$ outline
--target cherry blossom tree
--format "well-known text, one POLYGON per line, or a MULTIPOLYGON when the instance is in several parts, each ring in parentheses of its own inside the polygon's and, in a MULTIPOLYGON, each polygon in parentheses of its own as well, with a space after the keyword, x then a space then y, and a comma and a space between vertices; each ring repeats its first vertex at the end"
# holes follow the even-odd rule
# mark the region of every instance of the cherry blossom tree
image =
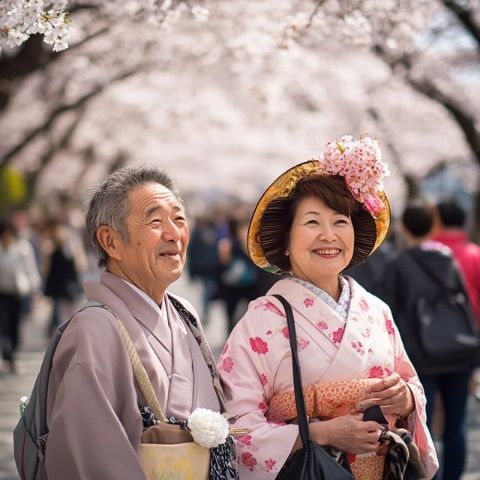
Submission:
MULTIPOLYGON (((180 184, 189 191, 210 188, 231 189, 245 198, 254 198, 269 179, 293 163, 318 155, 325 141, 345 133, 359 134, 366 130, 378 137, 394 173, 386 187, 398 198, 415 185, 413 180, 442 159, 464 157, 465 168, 472 168, 472 149, 454 115, 438 100, 416 90, 409 79, 427 78, 458 102, 464 112, 474 111, 474 102, 465 102, 469 89, 478 88, 477 70, 469 66, 466 49, 458 45, 448 51, 438 47, 437 39, 459 28, 463 33, 467 28, 445 2, 429 0, 350 0, 166 1, 108 1, 71 2, 66 6, 56 2, 57 14, 69 19, 70 39, 68 49, 56 53, 42 41, 46 34, 21 32, 30 37, 17 47, 4 46, 0 62, 0 165, 13 165, 24 171, 32 194, 39 198, 56 188, 80 196, 87 185, 111 169, 131 161, 157 161, 174 171, 180 184), (399 59, 410 58, 410 70, 403 66, 399 59), (437 71, 444 71, 447 77, 439 83, 437 71)), ((472 3, 458 1, 466 8, 478 11, 472 3)), ((469 175, 469 187, 474 189, 475 175, 469 175)))

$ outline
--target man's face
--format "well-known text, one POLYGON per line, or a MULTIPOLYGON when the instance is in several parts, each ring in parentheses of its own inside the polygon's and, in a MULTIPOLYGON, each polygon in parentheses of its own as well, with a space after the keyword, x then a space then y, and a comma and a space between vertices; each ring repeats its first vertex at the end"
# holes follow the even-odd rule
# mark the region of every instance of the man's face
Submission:
POLYGON ((179 202, 171 191, 162 185, 152 183, 140 187, 130 192, 129 197, 129 212, 127 218, 128 241, 121 244, 121 254, 117 264, 124 276, 158 302, 159 292, 163 292, 169 285, 179 278, 183 270, 189 238, 189 231, 183 206, 179 202))

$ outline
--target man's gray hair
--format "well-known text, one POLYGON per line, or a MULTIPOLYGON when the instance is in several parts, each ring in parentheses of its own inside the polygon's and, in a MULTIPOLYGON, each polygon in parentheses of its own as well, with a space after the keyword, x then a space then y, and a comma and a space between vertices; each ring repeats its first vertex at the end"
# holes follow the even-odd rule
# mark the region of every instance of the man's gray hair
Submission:
POLYGON ((148 184, 159 184, 169 189, 180 203, 182 202, 175 185, 170 176, 164 171, 152 165, 137 167, 125 167, 112 173, 93 191, 89 201, 86 216, 86 225, 88 234, 98 257, 98 266, 107 267, 108 256, 97 239, 96 232, 100 226, 107 225, 119 232, 125 242, 128 241, 128 233, 126 221, 129 211, 129 193, 139 187, 148 184))

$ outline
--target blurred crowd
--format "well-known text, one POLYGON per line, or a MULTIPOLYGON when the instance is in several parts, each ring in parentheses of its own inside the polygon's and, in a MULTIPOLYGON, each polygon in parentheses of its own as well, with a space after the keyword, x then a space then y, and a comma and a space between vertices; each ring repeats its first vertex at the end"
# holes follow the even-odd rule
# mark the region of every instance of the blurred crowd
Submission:
POLYGON ((0 220, 0 325, 2 358, 1 371, 16 372, 16 354, 20 341, 20 326, 22 319, 26 319, 35 310, 38 300, 45 297, 49 299, 51 313, 45 334, 49 336, 59 324, 72 314, 76 301, 82 294, 81 276, 87 270, 87 262, 82 239, 82 230, 78 222, 74 222, 75 212, 67 210, 58 215, 34 220, 27 211, 19 210, 0 220))
MULTIPOLYGON (((448 458, 444 459, 445 468, 461 471, 465 460, 465 431, 467 397, 478 390, 471 365, 452 369, 440 363, 433 369, 425 368, 418 347, 419 332, 412 320, 415 300, 422 288, 421 276, 414 268, 407 270, 412 255, 421 263, 428 263, 442 277, 451 277, 458 280, 457 288, 463 291, 478 327, 480 323, 479 303, 480 295, 480 247, 469 241, 466 227, 467 215, 456 201, 446 201, 433 205, 421 199, 408 204, 400 219, 392 226, 388 240, 364 263, 347 272, 372 293, 384 300, 391 308, 411 359, 418 371, 426 392, 429 426, 437 436, 442 435, 448 458)), ((18 211, 0 221, 0 324, 2 359, 1 369, 5 372, 15 372, 21 320, 29 317, 37 301, 48 299, 50 313, 45 335, 49 336, 58 325, 70 316, 82 296, 82 278, 89 272, 97 271, 97 266, 91 261, 84 235, 83 216, 80 211, 69 208, 54 216, 33 219, 26 211, 18 211)), ((263 295, 279 277, 257 268, 249 259, 247 252, 248 225, 252 209, 250 204, 211 207, 210 213, 190 219, 190 242, 187 266, 190 279, 200 285, 202 294, 201 314, 204 325, 208 324, 213 301, 220 303, 224 310, 228 334, 245 311, 249 301, 263 295)))
POLYGON ((276 280, 276 276, 259 269, 252 263, 247 254, 247 240, 248 226, 252 210, 251 206, 242 204, 230 209, 219 207, 214 209, 211 215, 201 215, 196 218, 191 233, 190 245, 188 251, 188 270, 191 280, 200 282, 202 290, 202 304, 203 324, 208 323, 211 301, 218 301, 222 303, 226 315, 228 333, 232 330, 236 322, 244 312, 249 301, 265 293, 276 280))

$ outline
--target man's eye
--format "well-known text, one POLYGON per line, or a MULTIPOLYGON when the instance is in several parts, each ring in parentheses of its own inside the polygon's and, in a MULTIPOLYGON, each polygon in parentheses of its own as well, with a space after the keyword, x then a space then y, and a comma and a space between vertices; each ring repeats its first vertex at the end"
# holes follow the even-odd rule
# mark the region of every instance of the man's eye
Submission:
POLYGON ((161 219, 154 219, 149 223, 154 224, 158 224, 162 222, 161 219))

